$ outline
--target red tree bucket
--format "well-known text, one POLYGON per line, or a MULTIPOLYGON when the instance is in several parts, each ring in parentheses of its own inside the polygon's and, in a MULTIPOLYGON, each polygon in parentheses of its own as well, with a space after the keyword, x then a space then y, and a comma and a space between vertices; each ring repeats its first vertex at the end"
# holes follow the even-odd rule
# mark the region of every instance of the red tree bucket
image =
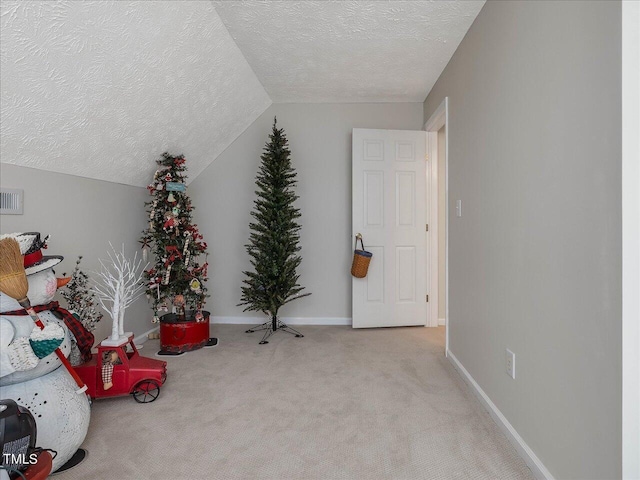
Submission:
POLYGON ((199 349, 206 345, 209 338, 209 312, 203 311, 205 321, 199 322, 195 321, 193 312, 187 312, 187 316, 185 321, 180 321, 178 315, 174 314, 167 314, 162 316, 160 320, 160 338, 161 350, 167 352, 180 353, 199 349))

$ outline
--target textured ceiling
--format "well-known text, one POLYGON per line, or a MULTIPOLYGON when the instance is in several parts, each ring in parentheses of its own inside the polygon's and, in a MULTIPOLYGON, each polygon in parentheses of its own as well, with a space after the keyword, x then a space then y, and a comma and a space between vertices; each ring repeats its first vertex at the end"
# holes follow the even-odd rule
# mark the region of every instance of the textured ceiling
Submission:
POLYGON ((0 7, 1 92, 0 111, 0 148, 1 162, 139 186, 147 185, 155 168, 154 160, 164 151, 186 154, 191 179, 195 178, 273 102, 398 102, 423 101, 481 8, 484 1, 174 1, 84 0, 36 1, 2 0, 0 7))
POLYGON ((186 154, 190 177, 194 178, 272 103, 270 99, 209 2, 123 1, 38 1, 34 2, 3 0, 1 4, 1 106, 0 150, 2 162, 139 186, 147 185, 155 168, 154 160, 165 150, 186 154))
POLYGON ((240 1, 222 0, 213 2, 220 17, 274 102, 422 102, 443 70, 483 5, 483 1, 347 1, 240 1))

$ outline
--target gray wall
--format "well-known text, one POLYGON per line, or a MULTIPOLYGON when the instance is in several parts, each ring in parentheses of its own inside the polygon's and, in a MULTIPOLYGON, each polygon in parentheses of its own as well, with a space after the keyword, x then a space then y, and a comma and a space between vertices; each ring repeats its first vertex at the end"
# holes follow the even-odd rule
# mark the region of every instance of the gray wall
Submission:
MULTIPOLYGON (((106 257, 110 240, 117 249, 124 243, 126 252, 132 256, 140 246, 137 241, 146 221, 143 202, 148 199, 147 191, 142 188, 5 164, 0 164, 1 187, 24 189, 24 215, 0 215, 0 233, 39 231, 42 235, 51 234, 47 254, 63 255, 65 260, 53 269, 59 277, 64 272, 71 274, 78 255, 83 255, 81 267, 88 274, 99 269, 98 259, 106 257)), ((127 309, 125 320, 125 328, 137 335, 154 328, 151 323, 152 313, 144 297, 127 309)), ((105 316, 94 333, 98 342, 110 333, 111 323, 110 317, 105 316)), ((59 299, 64 306, 64 299, 59 299)))
POLYGON ((453 213, 456 199, 463 200, 463 218, 450 217, 450 349, 556 478, 618 478, 621 474, 621 10, 621 2, 490 2, 486 4, 423 105, 427 119, 447 95, 449 99, 449 208, 453 213), (505 347, 516 353, 516 380, 505 375, 505 347))
POLYGON ((422 103, 402 104, 277 104, 270 107, 219 157, 190 185, 190 193, 196 209, 195 218, 209 246, 210 276, 209 285, 211 296, 207 306, 214 317, 255 316, 253 312, 243 313, 238 304, 243 271, 250 267, 244 247, 248 240, 250 215, 255 197, 255 178, 260 160, 260 155, 271 129, 274 115, 278 117, 278 125, 284 128, 290 143, 293 164, 298 173, 297 205, 301 210, 301 241, 303 261, 300 270, 301 282, 312 295, 285 306, 281 315, 288 317, 351 318, 351 278, 349 272, 353 245, 351 237, 351 132, 353 128, 369 128, 422 130, 422 103))

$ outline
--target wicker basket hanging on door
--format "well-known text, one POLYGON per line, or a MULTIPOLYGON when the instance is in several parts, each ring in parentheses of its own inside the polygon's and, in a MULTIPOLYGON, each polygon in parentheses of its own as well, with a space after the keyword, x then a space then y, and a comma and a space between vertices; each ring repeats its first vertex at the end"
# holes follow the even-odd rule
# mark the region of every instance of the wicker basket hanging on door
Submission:
POLYGON ((356 236, 353 259, 352 263, 351 272, 352 276, 358 278, 362 278, 366 277, 371 259, 372 257, 372 253, 365 250, 363 243, 361 234, 357 234, 356 236), (359 250, 357 248, 358 239, 360 242, 363 249, 359 250))

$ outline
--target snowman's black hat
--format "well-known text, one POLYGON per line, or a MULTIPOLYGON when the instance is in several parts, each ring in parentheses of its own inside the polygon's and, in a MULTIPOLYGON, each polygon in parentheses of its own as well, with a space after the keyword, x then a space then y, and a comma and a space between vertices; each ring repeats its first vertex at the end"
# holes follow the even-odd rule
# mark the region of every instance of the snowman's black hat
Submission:
POLYGON ((27 232, 25 233, 18 233, 1 236, 3 238, 10 237, 15 239, 19 244, 21 253, 23 256, 25 271, 27 275, 31 275, 52 267, 60 263, 65 257, 57 255, 51 255, 47 256, 43 255, 42 250, 47 248, 48 235, 42 240, 39 232, 27 232))

